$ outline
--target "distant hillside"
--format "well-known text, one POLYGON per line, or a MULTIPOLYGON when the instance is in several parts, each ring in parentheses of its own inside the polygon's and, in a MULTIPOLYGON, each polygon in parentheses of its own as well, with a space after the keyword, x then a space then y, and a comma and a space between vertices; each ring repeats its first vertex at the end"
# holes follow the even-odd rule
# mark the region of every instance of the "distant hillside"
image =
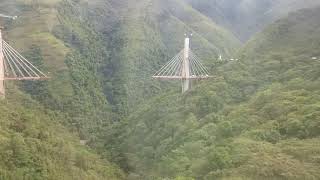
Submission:
MULTIPOLYGON (((218 67, 211 72, 215 75, 224 77, 197 84, 192 91, 182 96, 178 90, 167 92, 154 98, 142 105, 121 124, 115 127, 108 134, 119 138, 112 141, 121 142, 116 150, 122 152, 127 162, 131 179, 151 179, 156 177, 178 179, 268 179, 290 179, 295 180, 306 179, 311 180, 320 178, 319 160, 320 150, 319 139, 320 95, 319 72, 320 64, 319 55, 320 36, 320 13, 319 9, 307 9, 293 14, 274 23, 248 43, 239 55, 241 61, 226 64, 218 67)), ((105 147, 113 147, 117 146, 109 144, 105 147)))
MULTIPOLYGON (((178 52, 183 46, 184 33, 193 33, 192 46, 197 54, 208 63, 217 58, 219 53, 229 57, 240 45, 240 41, 229 32, 195 10, 190 6, 182 1, 178 0, 171 1, 161 0, 143 0, 138 2, 129 0, 111 1, 104 2, 112 6, 114 11, 112 16, 105 16, 103 23, 106 27, 104 32, 105 42, 108 42, 111 51, 110 56, 111 63, 105 67, 104 71, 105 77, 105 94, 107 94, 110 103, 114 105, 114 111, 126 114, 137 104, 153 95, 155 93, 161 91, 158 81, 153 81, 151 77, 153 73, 178 52), (109 26, 110 18, 115 20, 113 28, 109 26)), ((97 6, 102 6, 98 3, 97 6)))
POLYGON ((310 0, 245 0, 229 0, 225 1, 217 0, 184 0, 187 2, 200 12, 206 15, 211 18, 219 24, 227 28, 235 34, 242 40, 244 41, 248 39, 255 33, 264 29, 267 25, 280 18, 286 16, 289 12, 293 12, 297 10, 310 7, 314 7, 320 5, 320 1, 310 0))
POLYGON ((310 180, 320 179, 320 147, 319 142, 320 92, 319 75, 320 17, 319 8, 300 10, 274 22, 278 18, 298 9, 315 5, 320 1, 276 0, 207 1, 174 0, 1 0, 0 13, 19 16, 18 20, 3 20, 5 40, 51 77, 50 81, 21 82, 7 82, 7 99, 0 102, 0 179, 115 179, 146 180, 155 179, 194 180, 230 179, 257 180, 277 179, 310 180), (194 53, 199 56, 215 78, 204 81, 193 82, 193 89, 186 94, 180 95, 180 81, 157 81, 150 76, 183 47, 184 33, 192 33, 191 44, 194 53), (225 58, 237 57, 241 61, 225 62, 216 62, 220 53, 225 58), (237 37, 246 40, 256 32, 262 30, 243 46, 237 37))

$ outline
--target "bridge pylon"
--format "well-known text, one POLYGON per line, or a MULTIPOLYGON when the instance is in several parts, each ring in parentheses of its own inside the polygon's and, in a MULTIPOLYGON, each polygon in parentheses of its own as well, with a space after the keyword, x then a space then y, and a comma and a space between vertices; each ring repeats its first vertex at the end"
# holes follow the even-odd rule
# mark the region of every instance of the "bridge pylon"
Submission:
POLYGON ((203 79, 205 79, 210 78, 208 70, 205 67, 201 62, 197 56, 191 51, 190 46, 190 38, 186 37, 184 41, 184 49, 182 50, 154 74, 152 77, 156 79, 175 80, 181 80, 182 88, 182 93, 184 93, 191 89, 191 84, 192 80, 203 79))

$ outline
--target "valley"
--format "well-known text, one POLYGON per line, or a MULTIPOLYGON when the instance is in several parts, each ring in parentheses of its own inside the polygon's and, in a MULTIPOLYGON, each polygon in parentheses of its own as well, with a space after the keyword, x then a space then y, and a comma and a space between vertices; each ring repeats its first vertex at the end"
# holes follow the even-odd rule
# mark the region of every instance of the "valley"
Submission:
POLYGON ((49 81, 11 81, 6 83, 7 99, 1 100, 0 137, 0 179, 103 179, 154 180, 161 179, 184 180, 281 179, 319 179, 320 129, 320 70, 320 35, 320 1, 262 0, 221 1, 193 0, 45 0, 0 0, 0 14, 18 15, 17 20, 1 19, 1 23, 4 27, 4 39, 51 77, 49 81), (191 44, 192 51, 198 56, 214 78, 201 81, 193 81, 191 90, 181 95, 180 81, 159 81, 150 77, 183 48, 183 40, 186 33, 192 33, 191 44), (225 59, 237 58, 239 61, 219 61, 220 54, 225 59))

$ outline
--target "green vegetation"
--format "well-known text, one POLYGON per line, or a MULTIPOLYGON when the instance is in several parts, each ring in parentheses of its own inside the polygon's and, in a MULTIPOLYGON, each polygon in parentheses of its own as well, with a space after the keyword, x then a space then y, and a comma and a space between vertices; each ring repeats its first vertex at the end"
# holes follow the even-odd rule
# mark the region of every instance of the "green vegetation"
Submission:
POLYGON ((192 46, 196 49, 201 49, 199 53, 204 53, 208 57, 217 55, 220 48, 222 54, 228 56, 235 52, 236 48, 240 46, 240 42, 233 35, 193 9, 188 5, 179 0, 170 1, 156 0, 143 0, 138 2, 125 0, 117 3, 110 1, 110 3, 117 7, 118 13, 116 15, 121 17, 119 24, 115 23, 114 31, 107 33, 105 38, 111 50, 110 57, 110 62, 104 70, 107 79, 105 91, 114 107, 115 112, 121 115, 127 115, 135 109, 134 107, 150 97, 156 93, 161 92, 167 88, 163 86, 160 87, 158 82, 151 79, 152 74, 174 55, 181 50, 185 31, 193 32, 195 41, 192 46))
POLYGON ((109 132, 113 138, 118 137, 117 142, 123 142, 105 146, 111 150, 120 151, 125 155, 130 179, 150 179, 158 177, 164 178, 189 179, 312 179, 320 179, 318 157, 320 152, 319 139, 320 132, 319 125, 319 102, 320 98, 319 69, 320 64, 318 60, 311 60, 313 56, 319 56, 318 48, 320 42, 319 35, 319 9, 299 11, 286 19, 277 22, 251 40, 240 53, 241 61, 226 64, 213 69, 213 74, 224 77, 197 84, 188 94, 182 95, 174 91, 168 92, 154 98, 142 105, 125 120, 113 129, 124 133, 118 134, 109 132))
POLYGON ((123 179, 124 175, 118 167, 99 155, 95 150, 89 148, 97 131, 110 123, 113 116, 109 105, 103 92, 99 70, 107 52, 99 39, 99 35, 89 28, 88 24, 73 13, 76 7, 71 5, 69 1, 46 2, 28 1, 22 2, 14 0, 13 5, 21 18, 14 22, 6 21, 6 30, 5 37, 9 39, 12 45, 19 49, 29 60, 51 76, 50 81, 20 82, 7 82, 7 99, 1 103, 1 111, 0 142, 1 146, 0 155, 2 160, 0 166, 0 179, 123 179), (80 145, 80 139, 87 144, 80 145))
POLYGON ((310 9, 297 12, 276 22, 254 37, 240 49, 241 43, 229 30, 221 27, 211 15, 184 0, 143 0, 139 1, 125 0, 5 0, 0 6, 1 12, 21 16, 17 21, 5 20, 5 38, 33 63, 51 76, 50 81, 18 82, 7 82, 8 97, 0 104, 0 179, 113 179, 148 180, 152 179, 193 180, 232 179, 247 180, 320 179, 320 123, 320 82, 319 75, 320 61, 311 57, 320 57, 319 49, 320 43, 320 9, 310 9), (178 82, 161 82, 151 79, 152 74, 181 49, 185 31, 193 33, 192 48, 216 78, 195 82, 191 91, 181 96, 178 82), (238 57, 241 61, 225 62, 216 62, 220 53, 224 58, 238 57))
POLYGON ((315 7, 320 5, 320 1, 308 0, 300 1, 302 0, 230 0, 226 1, 216 0, 183 0, 188 3, 195 9, 212 19, 220 25, 226 27, 236 35, 240 40, 246 41, 251 38, 252 34, 259 32, 265 28, 269 24, 277 20, 291 12, 294 12, 300 9, 309 8, 315 7))
POLYGON ((63 115, 49 110, 31 99, 30 97, 23 94, 13 86, 10 86, 10 94, 7 98, 7 101, 2 101, 0 108, 1 112, 0 125, 0 179, 10 180, 27 179, 107 179, 120 179, 124 177, 121 171, 115 166, 98 156, 91 150, 79 144, 79 138, 69 132, 65 127, 61 126, 59 122, 65 118, 63 115))

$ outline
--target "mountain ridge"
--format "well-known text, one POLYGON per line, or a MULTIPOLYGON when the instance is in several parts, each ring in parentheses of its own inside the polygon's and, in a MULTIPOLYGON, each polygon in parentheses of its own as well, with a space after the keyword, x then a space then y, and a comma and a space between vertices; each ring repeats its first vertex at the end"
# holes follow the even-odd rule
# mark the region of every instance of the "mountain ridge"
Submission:
MULTIPOLYGON (((203 11, 196 8, 184 0, 146 0, 135 2, 128 0, 69 0, 45 1, 5 0, 0 5, 0 9, 7 13, 17 13, 21 17, 16 21, 5 20, 5 38, 31 61, 50 73, 52 80, 44 82, 7 82, 8 98, 0 107, 3 116, 0 120, 0 155, 6 161, 0 164, 0 178, 13 179, 24 177, 43 179, 138 179, 170 179, 181 180, 206 179, 319 179, 319 172, 319 89, 319 61, 312 59, 319 56, 319 9, 309 9, 295 12, 275 22, 253 37, 241 48, 242 43, 230 30, 230 20, 223 25, 203 11), (179 82, 161 82, 151 79, 152 74, 183 47, 184 33, 192 33, 192 49, 203 61, 213 76, 222 77, 193 83, 193 89, 185 94, 180 94, 179 82), (240 61, 217 62, 220 53, 225 59, 238 57, 240 61), (87 145, 80 145, 80 140, 87 145)), ((253 0, 239 1, 248 10, 253 0)), ((260 12, 259 6, 243 16, 260 12)), ((271 21, 267 17, 262 26, 271 21)), ((280 16, 275 13, 275 20, 280 16)))
POLYGON ((306 0, 308 1, 290 0, 266 0, 258 1, 254 0, 226 1, 213 1, 203 0, 199 1, 191 0, 184 0, 193 6, 193 7, 214 20, 231 31, 244 42, 248 40, 251 36, 265 28, 269 24, 280 18, 284 17, 288 15, 288 13, 296 11, 300 9, 309 8, 315 7, 320 5, 320 1, 306 0))
POLYGON ((212 80, 198 84, 189 92, 183 95, 178 92, 168 92, 154 98, 147 103, 142 105, 123 122, 119 142, 123 142, 118 148, 123 151, 128 162, 132 179, 146 179, 155 177, 181 179, 315 179, 319 177, 316 159, 320 148, 315 144, 319 138, 319 127, 317 122, 319 91, 319 74, 317 70, 320 64, 318 60, 312 60, 313 56, 317 57, 317 46, 320 41, 318 36, 319 26, 319 9, 302 10, 276 22, 254 38, 239 52, 240 62, 233 62, 218 66, 213 71, 225 78, 212 80), (300 151, 313 152, 304 154, 300 151), (313 43, 309 43, 312 38, 313 43))

